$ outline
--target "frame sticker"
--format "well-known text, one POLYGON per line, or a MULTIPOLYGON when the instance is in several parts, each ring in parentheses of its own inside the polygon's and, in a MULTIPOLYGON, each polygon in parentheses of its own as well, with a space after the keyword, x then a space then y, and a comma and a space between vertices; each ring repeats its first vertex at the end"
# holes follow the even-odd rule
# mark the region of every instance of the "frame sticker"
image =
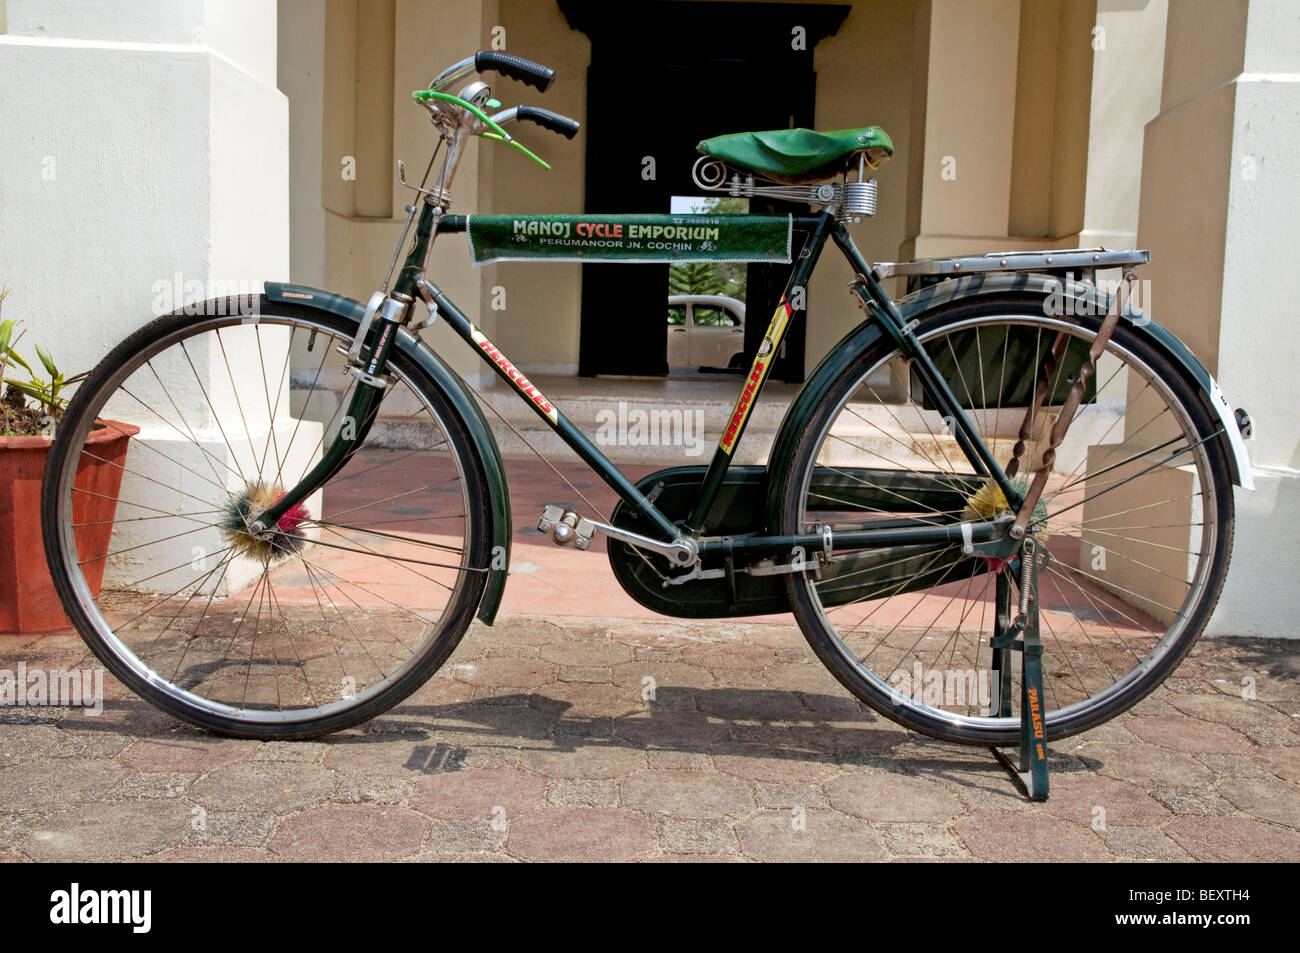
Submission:
POLYGON ((481 265, 496 261, 561 261, 647 263, 694 261, 723 261, 788 263, 792 262, 793 216, 721 215, 588 214, 584 215, 469 215, 465 224, 473 264, 481 265))
POLYGON ((558 411, 542 394, 484 334, 471 324, 470 331, 473 341, 501 371, 517 390, 539 409, 552 425, 558 425, 558 411))
POLYGON ((774 314, 768 329, 759 347, 749 374, 719 443, 719 449, 729 456, 732 452, 754 403, 755 398, 767 376, 794 310, 784 295, 774 314))

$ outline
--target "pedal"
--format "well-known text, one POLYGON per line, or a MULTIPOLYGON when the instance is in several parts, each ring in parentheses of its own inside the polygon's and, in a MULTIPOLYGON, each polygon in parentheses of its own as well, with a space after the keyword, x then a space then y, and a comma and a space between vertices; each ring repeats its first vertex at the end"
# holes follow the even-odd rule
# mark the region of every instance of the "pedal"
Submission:
POLYGON ((597 528, 594 523, 579 516, 576 511, 564 509, 558 505, 547 504, 537 526, 539 531, 550 536, 553 542, 561 546, 572 545, 581 550, 588 550, 591 539, 597 528))

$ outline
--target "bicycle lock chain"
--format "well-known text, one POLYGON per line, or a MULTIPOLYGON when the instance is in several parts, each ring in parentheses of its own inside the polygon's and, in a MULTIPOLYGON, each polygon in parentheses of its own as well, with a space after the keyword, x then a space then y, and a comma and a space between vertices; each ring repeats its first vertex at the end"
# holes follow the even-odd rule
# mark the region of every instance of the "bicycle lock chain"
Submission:
MULTIPOLYGON (((1056 450, 1062 442, 1086 391, 1087 385, 1095 373, 1096 361, 1104 351, 1128 302, 1135 273, 1132 268, 1125 268, 1120 284, 1089 350, 1088 355, 1070 389, 1049 435, 1048 444, 1042 453, 1042 464, 1037 471, 1009 532, 1017 540, 1023 537, 1054 465, 1056 450)), ((1064 352, 1069 335, 1063 331, 1058 333, 1050 351, 1040 367, 1034 395, 1021 426, 1006 473, 1008 478, 1014 477, 1033 432, 1033 423, 1045 400, 1050 386, 1050 377, 1064 352)))

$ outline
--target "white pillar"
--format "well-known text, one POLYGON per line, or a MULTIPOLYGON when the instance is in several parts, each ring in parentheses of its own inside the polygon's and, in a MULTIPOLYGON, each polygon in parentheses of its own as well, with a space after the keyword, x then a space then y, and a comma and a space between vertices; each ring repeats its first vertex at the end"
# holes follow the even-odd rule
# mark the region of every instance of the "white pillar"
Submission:
POLYGON ((1074 139, 1074 147, 1087 147, 1087 163, 1083 230, 1076 241, 1079 247, 1131 248, 1136 243, 1142 166, 1143 127, 1159 113, 1167 5, 1166 0, 1151 0, 1137 5, 1127 0, 1098 0, 1092 43, 1093 47, 1089 129, 1074 139))
POLYGON ((1246 407, 1256 421, 1256 437, 1248 443, 1257 491, 1236 491, 1237 521, 1231 572, 1209 633, 1295 637, 1295 584, 1300 575, 1300 465, 1294 409, 1300 398, 1300 375, 1296 371, 1300 339, 1300 311, 1294 291, 1295 222, 1300 219, 1300 183, 1288 169, 1300 145, 1300 36, 1295 5, 1287 0, 1182 0, 1169 6, 1161 113, 1147 127, 1144 147, 1138 244, 1152 250, 1152 262, 1141 271, 1151 282, 1153 315, 1187 343, 1219 381, 1234 407, 1246 407))
POLYGON ((926 0, 918 6, 912 153, 909 157, 909 210, 906 239, 900 250, 900 258, 980 253, 1005 246, 1009 211, 1020 0, 926 0))
MULTIPOLYGON (((0 282, 14 289, 5 313, 28 321, 32 341, 46 344, 69 373, 89 368, 156 312, 181 305, 184 297, 205 297, 211 281, 256 293, 264 280, 289 276, 287 103, 276 87, 276 6, 259 0, 143 0, 127 4, 74 0, 53 4, 28 0, 8 0, 0 51, 0 127, 13 133, 0 137, 0 168, 5 169, 0 207, 0 282)), ((210 532, 142 552, 133 574, 180 563, 199 545, 218 549, 220 540, 210 532)), ((209 353, 197 369, 221 415, 237 413, 223 356, 209 353)), ((150 445, 182 452, 176 434, 137 408, 131 416, 150 445)), ((264 439, 274 416, 277 430, 288 422, 286 397, 281 406, 249 415, 254 443, 264 439)), ((130 474, 122 490, 158 503, 168 492, 130 474)), ((144 446, 128 457, 128 468, 147 474, 150 454, 144 446)), ((206 447, 219 457, 232 452, 214 438, 206 447)), ((282 346, 264 357, 268 365, 280 366, 282 346)), ((180 386, 181 400, 194 398, 197 388, 180 386)), ((235 380, 253 368, 245 361, 235 380)))

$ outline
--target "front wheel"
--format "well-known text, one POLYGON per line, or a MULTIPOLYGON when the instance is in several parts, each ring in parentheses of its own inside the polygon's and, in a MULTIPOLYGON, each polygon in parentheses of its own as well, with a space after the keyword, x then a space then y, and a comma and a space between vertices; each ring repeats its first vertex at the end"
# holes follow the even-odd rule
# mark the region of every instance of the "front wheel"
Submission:
POLYGON ((65 610, 97 658, 132 690, 176 717, 230 736, 299 739, 334 731, 374 717, 414 691, 446 660, 469 625, 486 585, 489 525, 483 475, 463 419, 413 360, 395 348, 383 404, 369 429, 346 414, 357 381, 343 372, 343 358, 356 324, 327 313, 263 300, 254 316, 219 307, 213 315, 172 314, 153 321, 118 346, 83 383, 63 418, 47 464, 41 508, 48 562, 65 610), (252 535, 247 519, 297 483, 339 433, 356 435, 359 447, 324 487, 288 511, 270 534, 252 535))
MULTIPOLYGON (((1223 585, 1233 537, 1232 486, 1217 427, 1191 381, 1122 321, 1096 363, 1096 374, 1058 452, 1032 526, 1050 559, 1038 576, 1048 738, 1064 737, 1106 721, 1142 699, 1176 667, 1207 623, 1223 585)), ((957 543, 842 552, 819 572, 788 577, 793 612, 816 654, 854 695, 883 714, 931 736, 972 744, 1009 745, 1019 740, 1019 663, 1009 692, 999 693, 991 646, 1001 576, 1003 599, 1017 591, 1008 560, 966 556, 957 543)), ((833 384, 804 432, 792 466, 778 486, 784 534, 816 532, 990 519, 1009 508, 1002 492, 970 465, 945 421, 892 341, 881 341, 858 358, 833 384)), ((1097 333, 1100 319, 1051 317, 1039 299, 991 297, 947 307, 918 324, 916 334, 1001 467, 1008 467, 1044 355, 1055 342, 1063 348, 1016 475, 1028 487, 1067 391, 1097 333)))

